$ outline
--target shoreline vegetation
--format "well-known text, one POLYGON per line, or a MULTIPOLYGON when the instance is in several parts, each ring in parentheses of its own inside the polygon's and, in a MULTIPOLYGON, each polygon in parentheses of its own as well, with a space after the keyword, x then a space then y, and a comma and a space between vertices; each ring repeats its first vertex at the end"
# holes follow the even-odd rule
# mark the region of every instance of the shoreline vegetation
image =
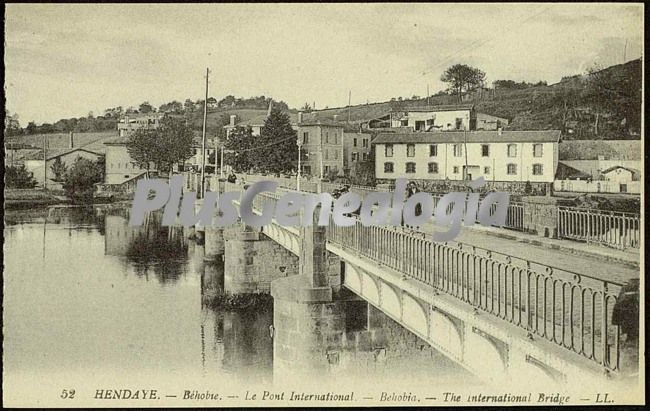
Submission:
POLYGON ((126 195, 115 195, 111 197, 95 197, 90 203, 76 203, 66 196, 62 190, 57 191, 53 190, 45 190, 38 188, 18 189, 10 188, 5 188, 4 193, 4 208, 7 210, 21 210, 33 208, 42 208, 50 206, 60 205, 91 206, 97 204, 115 203, 127 200, 132 200, 132 196, 126 195))

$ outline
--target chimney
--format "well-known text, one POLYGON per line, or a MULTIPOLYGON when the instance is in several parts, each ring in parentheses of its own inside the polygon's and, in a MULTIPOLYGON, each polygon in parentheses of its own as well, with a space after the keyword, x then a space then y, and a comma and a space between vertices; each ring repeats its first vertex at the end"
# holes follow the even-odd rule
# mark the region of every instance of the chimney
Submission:
POLYGON ((499 127, 497 129, 497 133, 500 137, 502 134, 502 129, 503 128, 499 127))
POLYGON ((303 122, 303 113, 301 110, 299 113, 298 111, 297 121, 299 124, 303 122))
POLYGON ((233 126, 235 126, 236 121, 236 117, 238 116, 235 115, 230 115, 230 124, 228 125, 233 126))
POLYGON ((74 136, 72 131, 70 131, 69 134, 69 147, 70 149, 74 148, 74 136))
POLYGON ((338 114, 335 114, 333 117, 334 122, 335 121, 338 121, 338 114))

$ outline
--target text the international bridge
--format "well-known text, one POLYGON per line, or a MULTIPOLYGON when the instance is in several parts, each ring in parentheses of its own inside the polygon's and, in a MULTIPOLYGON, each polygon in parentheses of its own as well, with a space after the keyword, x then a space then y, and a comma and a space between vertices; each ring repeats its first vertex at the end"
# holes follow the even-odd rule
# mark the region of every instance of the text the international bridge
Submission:
MULTIPOLYGON (((622 284, 563 269, 457 242, 436 243, 423 233, 401 227, 364 226, 358 219, 352 227, 337 227, 331 220, 327 229, 327 241, 372 261, 379 266, 387 267, 435 290, 473 307, 477 313, 485 313, 526 330, 531 340, 540 337, 592 361, 609 371, 618 371, 620 358, 619 327, 611 324, 612 313, 622 284)), ((254 199, 253 210, 259 214, 267 202, 276 203, 281 196, 273 193, 260 193, 254 199)), ((226 191, 237 191, 236 185, 226 184, 226 191)))

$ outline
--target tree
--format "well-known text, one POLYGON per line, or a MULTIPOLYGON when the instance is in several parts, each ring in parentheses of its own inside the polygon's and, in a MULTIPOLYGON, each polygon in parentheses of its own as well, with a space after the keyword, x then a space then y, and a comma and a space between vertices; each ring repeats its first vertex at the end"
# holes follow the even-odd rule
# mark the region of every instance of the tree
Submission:
POLYGON ((156 150, 157 144, 155 131, 151 129, 138 129, 129 137, 129 141, 127 143, 127 150, 134 163, 141 169, 145 169, 148 177, 150 172, 151 167, 155 162, 154 150, 156 150))
POLYGON ((174 164, 183 163, 193 155, 192 146, 194 138, 194 133, 190 127, 186 125, 183 120, 169 117, 161 119, 160 126, 156 129, 139 129, 130 136, 127 145, 127 150, 135 163, 142 168, 147 169, 147 177, 152 164, 160 172, 168 172, 171 174, 174 164))
POLYGON ((26 127, 25 130, 26 134, 35 134, 37 130, 38 126, 32 121, 30 121, 26 127))
POLYGON ((483 85, 485 80, 485 73, 479 69, 462 64, 456 64, 446 69, 441 78, 442 81, 448 84, 451 91, 456 94, 459 102, 461 102, 463 91, 468 92, 473 90, 483 85))
POLYGON ((311 112, 312 110, 312 108, 310 104, 306 102, 305 103, 301 108, 300 110, 306 112, 311 112))
POLYGON ((139 105, 139 112, 142 114, 148 114, 154 112, 155 110, 154 108, 149 102, 145 101, 139 105))
POLYGON ((77 158, 64 177, 63 188, 70 199, 75 203, 83 203, 91 201, 95 190, 95 184, 101 182, 103 178, 103 170, 97 162, 81 157, 77 158))
POLYGON ((192 112, 195 110, 195 106, 194 102, 190 99, 189 98, 185 100, 184 104, 184 108, 186 112, 192 112))
POLYGON ((254 165, 253 157, 256 156, 253 149, 254 138, 252 135, 252 129, 249 127, 238 127, 234 128, 224 143, 224 148, 226 152, 224 155, 224 161, 238 172, 248 172, 254 165))
POLYGON ((17 188, 22 189, 29 188, 33 188, 38 184, 33 178, 33 174, 26 169, 24 165, 19 166, 9 166, 5 168, 5 183, 7 188, 17 188))
POLYGON ((5 114, 5 136, 12 136, 22 134, 22 130, 19 123, 17 114, 11 115, 6 109, 5 114))
POLYGON ((53 180, 57 182, 63 181, 66 171, 67 173, 67 168, 66 164, 61 161, 61 157, 57 157, 51 166, 51 170, 54 175, 54 179, 53 180))
POLYGON ((273 173, 278 173, 289 172, 297 168, 298 150, 296 131, 292 128, 289 116, 279 108, 273 107, 270 114, 261 130, 260 138, 257 141, 257 147, 254 157, 254 163, 260 170, 273 173))

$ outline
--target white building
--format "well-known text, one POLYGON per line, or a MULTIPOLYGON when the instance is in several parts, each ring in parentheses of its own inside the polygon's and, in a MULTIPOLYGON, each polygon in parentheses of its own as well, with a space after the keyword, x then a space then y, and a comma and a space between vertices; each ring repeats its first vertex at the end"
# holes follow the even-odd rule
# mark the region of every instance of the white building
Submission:
POLYGON ((384 133, 378 135, 373 142, 375 146, 375 164, 376 178, 382 180, 392 180, 398 178, 433 180, 458 180, 473 179, 483 176, 487 181, 512 182, 533 182, 548 183, 553 182, 558 162, 558 144, 561 131, 549 130, 547 131, 478 131, 460 132, 384 133))
POLYGON ((420 108, 409 108, 402 111, 396 111, 391 114, 391 127, 408 127, 415 131, 439 131, 462 130, 476 130, 476 114, 473 105, 467 104, 465 105, 445 105, 420 108))

